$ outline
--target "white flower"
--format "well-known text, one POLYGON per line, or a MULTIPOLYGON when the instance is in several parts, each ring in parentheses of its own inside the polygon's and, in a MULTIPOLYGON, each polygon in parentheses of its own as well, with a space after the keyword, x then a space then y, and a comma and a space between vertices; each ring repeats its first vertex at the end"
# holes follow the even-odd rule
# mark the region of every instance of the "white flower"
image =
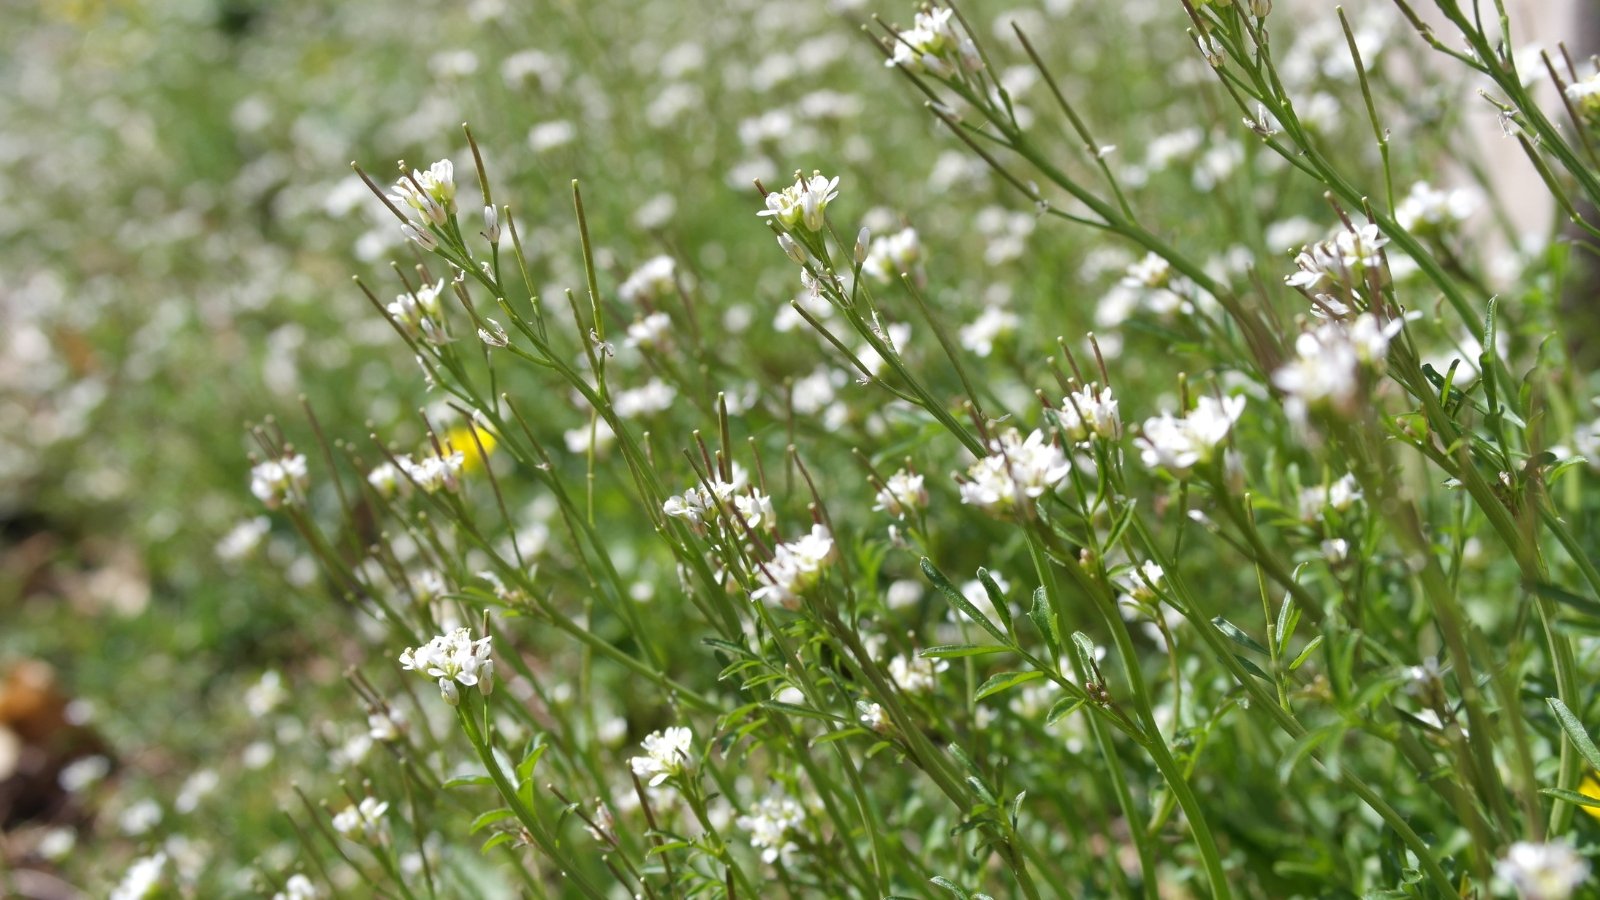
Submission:
POLYGON ((628 328, 626 344, 632 347, 651 349, 664 345, 671 333, 672 323, 670 316, 664 312, 655 312, 633 322, 628 328))
POLYGON ((164 852, 158 852, 152 855, 137 859, 130 865, 123 878, 109 893, 110 900, 144 900, 154 895, 163 878, 169 856, 164 852))
POLYGON ((763 529, 772 530, 776 528, 776 514, 771 498, 758 489, 753 488, 746 494, 735 495, 732 500, 734 510, 750 531, 757 531, 763 529))
POLYGON ((827 527, 816 523, 809 533, 795 541, 778 545, 773 552, 773 557, 757 567, 757 578, 761 585, 751 595, 754 601, 781 606, 791 610, 799 607, 802 593, 816 583, 825 567, 836 558, 834 541, 827 527))
POLYGON ((1565 900, 1588 879, 1590 866, 1568 843, 1556 842, 1541 844, 1522 841, 1513 844, 1502 859, 1496 862, 1495 869, 1497 876, 1510 884, 1522 900, 1565 900))
POLYGON ((805 814, 803 807, 795 800, 776 790, 771 795, 756 803, 751 812, 738 818, 736 822, 738 827, 750 833, 750 840, 752 847, 761 851, 761 860, 769 865, 782 857, 786 859, 799 848, 788 836, 790 832, 797 830, 804 824, 805 814))
POLYGON ((948 669, 948 662, 943 659, 934 659, 911 656, 895 656, 889 662, 888 669, 891 680, 902 690, 911 693, 924 693, 933 691, 937 686, 937 675, 948 669))
POLYGON ((1361 399, 1362 368, 1380 372, 1385 365, 1389 342, 1404 323, 1398 318, 1382 325, 1372 313, 1363 313, 1347 327, 1339 321, 1326 322, 1314 330, 1299 334, 1295 344, 1296 356, 1272 374, 1273 384, 1287 395, 1286 409, 1291 419, 1304 426, 1309 411, 1322 408, 1343 416, 1352 414, 1361 399))
POLYGON ((1321 517, 1326 508, 1342 513, 1348 510, 1357 502, 1362 499, 1362 494, 1352 474, 1347 474, 1325 486, 1317 486, 1301 489, 1298 500, 1298 509, 1301 520, 1313 521, 1321 517))
POLYGON ((1409 194, 1396 206, 1394 218, 1402 229, 1420 234, 1437 233, 1469 218, 1481 203, 1481 195, 1469 189, 1443 190, 1434 189, 1425 182, 1418 182, 1412 186, 1409 194))
POLYGON ((637 268, 618 288, 618 293, 621 299, 631 304, 635 304, 649 300, 655 300, 676 291, 676 262, 671 256, 659 255, 648 260, 637 268))
POLYGON ((928 504, 929 496, 924 484, 924 476, 901 469, 889 477, 883 488, 876 493, 874 511, 886 511, 898 518, 904 518, 909 509, 924 507, 928 504))
POLYGON ((1085 386, 1064 398, 1060 409, 1056 415, 1060 427, 1068 439, 1075 443, 1082 444, 1095 437, 1113 441, 1121 437, 1121 424, 1118 403, 1109 386, 1101 388, 1097 382, 1085 386))
POLYGON ((886 734, 892 729, 892 725, 883 707, 879 703, 864 701, 857 701, 856 706, 859 720, 863 726, 879 734, 886 734))
POLYGON ((270 530, 271 520, 266 516, 258 516, 238 523, 216 543, 215 552, 218 558, 227 562, 233 562, 244 558, 251 554, 270 530))
POLYGON ((922 248, 917 231, 913 228, 907 227, 893 234, 872 240, 863 264, 863 271, 879 282, 886 283, 894 281, 903 273, 912 273, 922 257, 922 248))
POLYGON ((641 744, 647 755, 630 758, 630 767, 635 776, 646 779, 649 786, 656 787, 671 777, 677 776, 691 767, 692 763, 690 752, 693 739, 693 733, 687 727, 670 727, 648 735, 641 744))
POLYGON ((1298 270, 1285 279, 1286 284, 1308 292, 1334 286, 1354 289, 1362 286, 1366 271, 1382 263, 1381 248, 1388 243, 1375 224, 1367 224, 1354 229, 1342 229, 1328 240, 1305 247, 1294 259, 1298 270))
POLYGON ((1148 467, 1165 469, 1177 477, 1186 477, 1193 466, 1210 460, 1215 449, 1227 436, 1243 412, 1245 401, 1244 396, 1233 396, 1219 400, 1210 396, 1201 396, 1195 409, 1182 419, 1174 418, 1169 412, 1145 421, 1138 441, 1143 463, 1148 467))
POLYGON ((441 298, 443 294, 445 282, 442 278, 433 284, 423 284, 413 293, 397 295, 396 300, 386 305, 386 311, 405 333, 414 338, 425 339, 432 343, 441 344, 448 340, 444 324, 441 298))
POLYGON ((1016 429, 1008 429, 999 439, 990 442, 991 455, 978 459, 968 470, 959 487, 962 503, 976 506, 992 515, 1001 516, 1018 509, 1027 509, 1032 502, 1054 488, 1071 472, 1071 464, 1062 449, 1046 439, 1043 431, 1035 430, 1024 441, 1016 429))
POLYGON ((413 462, 409 456, 398 457, 396 461, 412 482, 426 493, 435 493, 442 489, 454 491, 459 484, 459 475, 464 467, 465 457, 462 451, 446 452, 441 455, 430 455, 417 462, 413 462))
POLYGON ((414 170, 410 176, 403 176, 395 183, 394 192, 389 198, 394 205, 403 209, 408 206, 420 219, 441 226, 456 212, 456 186, 453 179, 453 163, 448 160, 441 160, 432 164, 426 172, 414 170))
POLYGON ((370 837, 382 841, 386 835, 385 825, 383 818, 389 806, 388 802, 382 802, 368 795, 357 804, 347 806, 332 818, 332 827, 340 834, 357 841, 370 837))
POLYGON ((766 208, 758 213, 759 216, 774 216, 785 229, 792 230, 802 223, 807 230, 818 233, 822 228, 825 210, 828 203, 837 197, 838 176, 828 179, 819 172, 815 173, 808 179, 798 173, 796 183, 781 191, 768 192, 765 199, 766 208))
POLYGON ((916 12, 912 28, 899 32, 892 40, 891 57, 885 64, 891 67, 902 67, 915 72, 927 72, 939 77, 948 77, 954 74, 956 65, 974 71, 982 67, 982 60, 973 41, 957 32, 953 20, 953 10, 945 7, 933 7, 924 12, 916 12))
POLYGON ((1568 85, 1564 91, 1567 98, 1583 117, 1591 119, 1600 109, 1600 73, 1595 73, 1581 80, 1568 85))
POLYGON ((308 486, 308 475, 306 458, 300 454, 289 454, 277 460, 267 460, 252 467, 250 488, 253 495, 270 509, 275 509, 284 503, 295 504, 308 486))
POLYGON ((960 328, 959 337, 962 346, 976 355, 985 358, 991 355, 995 345, 1014 334, 1021 320, 1015 313, 996 307, 988 307, 971 323, 960 328))
POLYGON ((480 340, 486 347, 498 349, 507 347, 510 343, 510 337, 504 328, 494 318, 484 318, 489 328, 480 328, 476 331, 480 340))
POLYGON ((252 718, 261 719, 281 705, 290 696, 284 687, 280 673, 274 669, 264 672, 257 682, 245 691, 243 698, 246 710, 252 718))
POLYGON ((417 671, 437 680, 443 697, 452 707, 459 702, 458 684, 467 687, 478 686, 483 694, 488 695, 493 691, 494 662, 489 655, 492 636, 475 639, 468 628, 456 628, 448 634, 436 636, 421 648, 408 648, 398 657, 403 669, 417 671))
POLYGON ((368 474, 367 479, 370 486, 381 496, 385 498, 392 498, 402 491, 410 488, 410 481, 400 478, 400 471, 393 463, 385 461, 372 469, 368 474))
POLYGON ((284 890, 273 894, 273 900, 315 900, 320 897, 320 893, 311 880, 303 874, 297 873, 288 878, 285 884, 284 890))

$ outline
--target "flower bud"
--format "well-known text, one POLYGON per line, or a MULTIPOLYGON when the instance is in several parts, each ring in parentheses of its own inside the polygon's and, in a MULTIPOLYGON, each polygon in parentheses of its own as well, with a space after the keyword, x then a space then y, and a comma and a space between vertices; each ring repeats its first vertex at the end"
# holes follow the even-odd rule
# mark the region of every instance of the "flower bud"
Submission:
POLYGON ((857 264, 862 264, 866 260, 871 239, 871 233, 869 227, 863 226, 858 232, 854 248, 854 259, 857 264))
POLYGON ((803 266, 807 260, 805 250, 792 238, 786 234, 779 234, 777 239, 780 246, 792 261, 803 266))
POLYGON ((491 244, 497 244, 500 237, 500 228, 497 209, 492 205, 485 205, 483 213, 485 226, 484 234, 491 244))

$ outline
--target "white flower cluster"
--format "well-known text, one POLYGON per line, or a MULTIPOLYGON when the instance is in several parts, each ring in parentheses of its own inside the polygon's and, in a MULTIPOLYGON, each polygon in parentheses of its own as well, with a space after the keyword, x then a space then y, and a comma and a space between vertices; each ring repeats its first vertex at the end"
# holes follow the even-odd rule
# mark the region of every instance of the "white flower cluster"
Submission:
POLYGON ((302 454, 289 453, 276 460, 267 460, 252 467, 250 487, 252 494, 270 509, 275 509, 285 503, 294 504, 304 493, 308 484, 307 460, 302 454))
POLYGON ((982 359, 992 355, 996 345, 1003 342, 1014 334, 1021 322, 1020 318, 1014 313, 1001 307, 991 306, 985 308, 975 320, 959 329, 959 339, 962 346, 982 359))
POLYGON ((929 499, 923 475, 902 469, 889 477, 882 488, 876 492, 874 511, 886 511, 898 518, 904 518, 911 509, 925 507, 929 499))
POLYGON ((963 503, 975 506, 994 516, 1003 516, 1019 509, 1026 510, 1032 502, 1051 490, 1070 473, 1071 465, 1064 452, 1040 430, 1035 430, 1024 440, 1016 429, 1009 429, 997 439, 990 442, 991 455, 981 458, 968 468, 964 478, 960 479, 960 496, 963 503))
POLYGON ((787 861, 788 857, 800 848, 788 836, 803 826, 805 818, 804 808, 795 800, 777 790, 770 795, 756 803, 750 813, 737 817, 736 826, 750 833, 751 846, 761 851, 761 858, 764 863, 771 864, 782 858, 787 861))
POLYGON ((1513 844, 1502 859, 1496 862, 1495 869, 1496 875, 1508 883, 1522 900, 1567 900, 1575 890, 1587 881, 1590 869, 1589 863, 1568 844, 1559 842, 1541 844, 1522 841, 1513 844))
POLYGON ((320 897, 320 893, 311 880, 303 874, 297 873, 287 879, 282 891, 275 892, 272 896, 274 900, 315 900, 320 897))
POLYGON ((1565 96, 1582 117, 1592 120, 1600 111, 1600 71, 1581 80, 1568 85, 1564 89, 1565 96))
POLYGON ((794 541, 780 544, 774 549, 772 558, 757 566, 757 578, 761 585, 752 594, 753 600, 794 610, 799 607, 802 593, 816 583, 822 572, 837 556, 834 541, 828 527, 815 523, 809 533, 794 541))
POLYGON ((1096 323, 1101 327, 1114 327, 1127 319, 1136 309, 1141 308, 1164 320, 1194 312, 1193 299, 1202 294, 1190 279, 1174 274, 1166 259, 1151 253, 1126 267, 1124 274, 1101 301, 1096 312, 1096 323))
POLYGON ((627 329, 627 346, 648 349, 652 349, 665 345, 672 330, 672 320, 666 312, 655 312, 634 321, 627 329))
POLYGON ((637 268, 618 288, 619 297, 627 303, 634 304, 656 300, 675 291, 676 263, 672 256, 658 255, 648 260, 637 268))
POLYGON ((922 248, 917 231, 913 228, 907 227, 895 233, 872 240, 862 266, 864 272, 881 283, 888 283, 897 280, 900 274, 913 272, 922 258, 922 248))
POLYGON ((437 248, 437 240, 428 228, 443 226, 456 212, 456 187, 453 176, 453 163, 448 160, 441 160, 432 164, 427 171, 414 170, 409 176, 404 175, 397 180, 389 200, 397 208, 411 216, 411 220, 401 225, 402 232, 410 239, 429 250, 437 248))
POLYGON ((889 661, 888 670, 891 679, 898 688, 909 693, 930 693, 936 688, 938 675, 949 668, 948 660, 897 655, 889 661))
MULTIPOLYGON (((441 490, 455 490, 459 484, 459 476, 465 464, 465 457, 463 451, 447 451, 423 457, 420 461, 413 461, 409 455, 398 456, 396 461, 407 477, 426 493, 435 493, 441 490)), ((372 480, 380 474, 376 468, 368 477, 381 492, 384 488, 372 480)), ((393 479, 392 467, 385 475, 385 479, 393 479)))
POLYGON ((1362 499, 1362 493, 1353 475, 1347 474, 1330 483, 1302 489, 1299 494, 1297 503, 1300 519, 1307 521, 1313 521, 1320 518, 1326 510, 1331 509, 1337 512, 1348 511, 1354 504, 1362 499))
POLYGON ((1285 283, 1308 293, 1335 288, 1355 289, 1363 285, 1366 271, 1382 264, 1381 248, 1389 242, 1374 223, 1351 229, 1342 229, 1327 240, 1304 247, 1294 260, 1298 270, 1285 278, 1285 283))
POLYGON ((796 172, 796 183, 781 191, 768 192, 765 199, 766 209, 759 212, 759 216, 773 216, 786 229, 791 230, 802 224, 809 231, 818 232, 822 229, 827 204, 837 197, 838 176, 830 179, 815 171, 809 179, 796 172))
POLYGON ((368 795, 357 804, 348 805, 332 818, 332 827, 340 834, 357 841, 372 837, 381 842, 385 835, 385 824, 383 818, 389 808, 389 804, 368 795))
POLYGON ((168 861, 168 855, 164 852, 158 852, 152 855, 137 859, 130 865, 123 878, 109 893, 110 900, 145 900, 155 895, 163 880, 168 861))
MULTIPOLYGON (((748 483, 747 473, 735 463, 732 467, 729 480, 715 478, 707 485, 692 486, 683 493, 669 497, 663 504, 663 511, 667 516, 685 520, 698 533, 705 534, 707 522, 716 522, 717 510, 730 508, 751 532, 776 528, 776 513, 770 496, 748 483)), ((736 531, 734 537, 743 539, 744 535, 736 531)))
POLYGON ((423 339, 435 344, 445 343, 448 339, 445 331, 441 299, 445 283, 442 278, 433 285, 424 284, 413 293, 397 295, 396 300, 386 305, 385 309, 406 334, 415 339, 423 339))
POLYGON ((671 727, 648 735, 641 744, 646 755, 632 757, 629 762, 633 774, 646 780, 650 787, 658 786, 669 778, 679 775, 690 768, 692 764, 690 753, 693 740, 693 733, 687 727, 671 727))
POLYGON ((1482 195, 1470 189, 1436 190, 1424 181, 1412 185, 1410 192, 1396 207, 1395 218, 1400 227, 1417 234, 1432 234, 1441 232, 1469 218, 1481 203, 1482 195))
POLYGON ((1085 386, 1064 397, 1060 410, 1056 412, 1057 422, 1067 439, 1076 444, 1084 444, 1095 438, 1111 441, 1119 440, 1121 433, 1121 424, 1118 403, 1109 386, 1102 387, 1096 382, 1085 386))
POLYGON ((1341 416, 1352 415, 1361 399, 1362 370, 1380 374, 1385 365, 1389 343, 1405 322, 1400 317, 1383 324, 1371 313, 1363 313, 1347 325, 1337 321, 1325 322, 1314 330, 1301 333, 1295 342, 1295 357, 1274 372, 1272 383, 1286 395, 1285 409, 1291 420, 1303 426, 1312 410, 1325 410, 1341 416))
POLYGON ((885 64, 891 67, 902 67, 918 73, 926 72, 941 78, 953 76, 957 70, 956 65, 973 72, 982 68, 982 60, 974 42, 956 29, 952 9, 944 7, 932 7, 927 12, 916 12, 912 28, 899 32, 893 40, 892 56, 885 64))
POLYGON ((477 686, 484 695, 491 694, 494 684, 494 663, 489 654, 492 635, 474 639, 468 628, 456 628, 448 634, 436 636, 421 648, 408 648, 398 657, 403 669, 419 672, 437 680, 443 699, 453 707, 459 703, 459 686, 477 686))
POLYGON ((1210 461, 1216 447, 1224 441, 1242 414, 1246 399, 1240 395, 1219 399, 1209 396, 1201 396, 1194 410, 1181 419, 1165 412, 1144 422, 1138 440, 1143 464, 1152 469, 1163 469, 1180 478, 1186 477, 1195 465, 1210 461))

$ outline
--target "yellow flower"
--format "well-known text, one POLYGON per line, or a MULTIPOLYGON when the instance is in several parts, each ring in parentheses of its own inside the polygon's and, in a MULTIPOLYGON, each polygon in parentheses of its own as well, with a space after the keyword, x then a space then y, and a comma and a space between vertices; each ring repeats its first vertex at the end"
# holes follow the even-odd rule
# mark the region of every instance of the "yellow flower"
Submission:
MULTIPOLYGON (((1600 801, 1600 780, 1597 780, 1595 773, 1587 773, 1578 788, 1578 793, 1595 800, 1600 801)), ((1600 820, 1600 807, 1581 806, 1582 811, 1600 820)))
POLYGON ((497 440, 492 432, 480 426, 470 425, 458 425, 451 428, 445 435, 444 442, 451 450, 462 452, 464 456, 463 469, 469 474, 481 470, 487 462, 487 457, 493 453, 497 445, 497 440), (481 455, 479 449, 480 443, 482 450, 481 455), (473 435, 476 431, 476 442, 473 435))

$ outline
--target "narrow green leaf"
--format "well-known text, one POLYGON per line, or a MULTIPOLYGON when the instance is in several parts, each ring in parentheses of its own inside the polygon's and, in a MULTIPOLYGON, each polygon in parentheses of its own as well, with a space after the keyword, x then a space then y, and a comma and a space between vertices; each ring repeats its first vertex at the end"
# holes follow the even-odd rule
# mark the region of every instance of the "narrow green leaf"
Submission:
POLYGON ((1009 638, 1003 631, 980 612, 931 562, 928 558, 924 557, 921 561, 921 567, 925 575, 938 591, 943 594, 948 601, 962 613, 982 627, 998 640, 1004 643, 1009 643, 1009 638))
POLYGON ((1247 658, 1235 653, 1235 658, 1247 672, 1265 681, 1270 683, 1274 680, 1256 664, 1247 658))
POLYGON ((470 775, 452 778, 443 783, 443 787, 447 789, 461 787, 478 786, 493 787, 495 782, 489 775, 470 775))
POLYGON ((508 808, 499 808, 483 813, 475 818, 469 827, 469 834, 474 834, 491 824, 514 816, 514 812, 508 808))
POLYGON ((1576 805, 1592 808, 1600 808, 1600 798, 1593 797, 1570 790, 1555 788, 1540 789, 1540 793, 1576 805))
POLYGON ((968 893, 945 878, 941 876, 935 876, 929 880, 933 884, 942 888, 960 900, 970 900, 968 893))
POLYGON ((1289 671, 1295 671, 1309 659, 1314 652, 1321 644, 1323 640, 1323 635, 1318 635, 1310 641, 1296 658, 1289 664, 1289 671))
POLYGON ((1013 648, 1000 645, 950 644, 930 647, 918 651, 918 656, 925 658, 954 658, 986 655, 1003 652, 1013 652, 1013 648))
POLYGON ((1546 699, 1567 735, 1592 769, 1600 769, 1600 753, 1581 723, 1561 699, 1552 697, 1546 699))
POLYGON ((1085 705, 1086 701, 1082 698, 1067 697, 1059 700, 1050 708, 1045 718, 1045 726, 1050 726, 1085 705))
POLYGON ((1039 586, 1034 592, 1032 605, 1029 612, 1030 619, 1043 638, 1049 650, 1052 658, 1059 656, 1061 649, 1061 639, 1057 622, 1049 603, 1044 586, 1039 586))
POLYGON ((1212 624, 1227 637, 1236 643, 1254 652, 1264 655, 1270 655, 1267 649, 1253 638, 1223 617, 1219 616, 1212 619, 1212 624))
POLYGON ((1551 584, 1543 583, 1532 583, 1527 586, 1541 596, 1574 609, 1590 617, 1600 617, 1600 603, 1551 584))
POLYGON ((983 586, 998 617, 1007 633, 1014 633, 1014 628, 1009 605, 998 585, 987 569, 980 567, 977 572, 978 579, 983 586))
POLYGON ((1004 672, 996 674, 985 681, 974 696, 974 700, 981 700, 1002 692, 1012 687, 1044 677, 1042 672, 1035 670, 1024 672, 1004 672))
POLYGON ((487 854, 491 849, 514 840, 517 836, 515 832, 509 831, 501 831, 486 840, 480 849, 480 854, 487 854))
POLYGON ((1097 649, 1092 640, 1082 632, 1073 632, 1072 637, 1085 677, 1090 677, 1092 673, 1098 673, 1097 649))

